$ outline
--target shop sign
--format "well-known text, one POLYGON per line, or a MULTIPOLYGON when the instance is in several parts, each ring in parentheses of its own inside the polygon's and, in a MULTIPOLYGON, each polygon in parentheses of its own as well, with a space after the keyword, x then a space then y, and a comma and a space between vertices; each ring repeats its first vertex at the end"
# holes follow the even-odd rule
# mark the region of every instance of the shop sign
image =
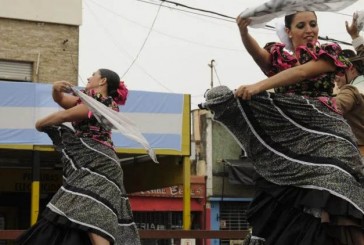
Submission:
MULTIPOLYGON (((174 197, 179 198, 183 197, 183 186, 171 186, 173 187, 169 187, 151 190, 133 193, 129 195, 131 196, 143 196, 164 197, 174 197)), ((194 198, 204 198, 205 196, 205 185, 203 184, 191 184, 191 197, 194 198)))
MULTIPOLYGON (((31 192, 32 177, 32 173, 30 169, 1 169, 0 174, 0 192, 31 192)), ((60 171, 50 170, 41 170, 40 177, 40 193, 52 193, 56 192, 62 183, 62 174, 60 171)))
POLYGON ((164 230, 166 229, 165 225, 160 224, 148 223, 136 223, 138 229, 147 230, 164 230))

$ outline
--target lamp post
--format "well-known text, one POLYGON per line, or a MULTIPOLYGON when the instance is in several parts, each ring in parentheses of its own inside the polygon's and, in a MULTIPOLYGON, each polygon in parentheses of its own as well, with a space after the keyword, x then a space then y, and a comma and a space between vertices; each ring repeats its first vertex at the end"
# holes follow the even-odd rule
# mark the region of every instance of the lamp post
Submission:
POLYGON ((208 65, 211 69, 211 84, 210 85, 212 89, 213 87, 213 72, 214 64, 215 60, 213 58, 208 65))

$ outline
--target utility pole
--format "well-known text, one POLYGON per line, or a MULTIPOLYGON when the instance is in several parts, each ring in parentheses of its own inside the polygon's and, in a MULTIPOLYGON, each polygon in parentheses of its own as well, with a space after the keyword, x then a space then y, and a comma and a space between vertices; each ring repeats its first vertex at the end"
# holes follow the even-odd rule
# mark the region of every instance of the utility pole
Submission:
POLYGON ((211 84, 210 85, 212 90, 213 86, 213 72, 214 64, 215 60, 213 58, 210 63, 210 64, 207 65, 211 68, 211 84))

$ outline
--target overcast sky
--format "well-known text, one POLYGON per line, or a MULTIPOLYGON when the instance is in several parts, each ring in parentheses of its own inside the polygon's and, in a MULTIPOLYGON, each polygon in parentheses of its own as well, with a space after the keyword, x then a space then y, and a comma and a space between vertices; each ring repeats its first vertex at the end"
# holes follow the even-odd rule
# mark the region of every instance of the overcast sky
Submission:
MULTIPOLYGON (((80 28, 80 50, 79 69, 80 77, 79 82, 80 86, 84 86, 89 76, 99 68, 108 68, 117 72, 130 90, 137 90, 191 94, 192 102, 192 109, 197 108, 197 104, 204 101, 203 95, 210 86, 213 79, 213 86, 226 85, 232 89, 236 88, 241 84, 253 83, 265 77, 243 47, 235 20, 235 17, 247 8, 266 2, 262 0, 172 0, 187 6, 211 11, 226 15, 234 19, 226 18, 165 3, 160 7, 160 0, 83 0, 83 22, 80 28), (212 78, 210 65, 211 60, 215 60, 212 78)), ((355 4, 337 13, 317 13, 320 31, 319 35, 351 43, 350 36, 346 33, 344 21, 351 21, 353 11, 364 10, 364 0, 358 0, 355 4)), ((279 41, 275 32, 267 28, 255 29, 250 28, 250 32, 262 46, 269 41, 279 41)), ((274 26, 277 19, 266 24, 274 26)), ((351 48, 351 46, 342 45, 343 48, 351 48)))

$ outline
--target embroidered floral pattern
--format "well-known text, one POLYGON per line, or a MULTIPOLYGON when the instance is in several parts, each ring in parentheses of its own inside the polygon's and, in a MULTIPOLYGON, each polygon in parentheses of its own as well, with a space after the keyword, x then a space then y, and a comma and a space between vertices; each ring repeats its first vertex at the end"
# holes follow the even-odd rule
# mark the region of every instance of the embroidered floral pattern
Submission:
POLYGON ((351 64, 344 56, 340 55, 341 50, 340 46, 335 43, 326 44, 320 45, 318 44, 311 48, 304 46, 299 46, 296 50, 296 57, 284 50, 285 45, 278 43, 269 43, 264 47, 271 55, 271 61, 272 65, 270 70, 263 72, 268 76, 272 76, 282 71, 300 64, 304 64, 312 60, 318 60, 320 57, 331 61, 336 67, 336 71, 320 75, 316 77, 309 79, 287 86, 276 88, 274 92, 281 93, 293 93, 312 97, 325 96, 331 96, 335 85, 334 80, 336 74, 341 75, 351 64))
MULTIPOLYGON (((113 147, 113 143, 111 139, 111 130, 105 129, 90 112, 89 114, 89 118, 85 120, 77 122, 72 123, 73 127, 74 127, 76 136, 83 138, 91 138, 104 144, 110 147, 113 147)), ((96 93, 92 90, 87 93, 84 90, 83 92, 116 111, 119 111, 119 108, 115 101, 110 97, 103 97, 100 93, 96 93)), ((83 103, 79 99, 78 104, 83 103)))

